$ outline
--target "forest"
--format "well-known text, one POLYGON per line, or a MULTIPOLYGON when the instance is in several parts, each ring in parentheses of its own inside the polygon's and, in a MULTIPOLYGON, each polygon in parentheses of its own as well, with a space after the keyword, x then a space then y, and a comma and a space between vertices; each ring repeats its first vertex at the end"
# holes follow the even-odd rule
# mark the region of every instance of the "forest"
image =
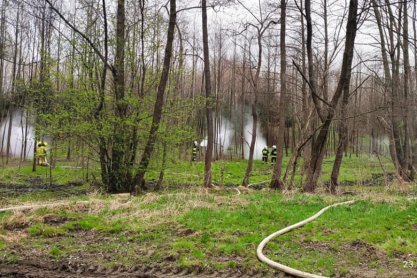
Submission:
POLYGON ((417 277, 417 0, 257 0, 0 0, 0 277, 417 277))

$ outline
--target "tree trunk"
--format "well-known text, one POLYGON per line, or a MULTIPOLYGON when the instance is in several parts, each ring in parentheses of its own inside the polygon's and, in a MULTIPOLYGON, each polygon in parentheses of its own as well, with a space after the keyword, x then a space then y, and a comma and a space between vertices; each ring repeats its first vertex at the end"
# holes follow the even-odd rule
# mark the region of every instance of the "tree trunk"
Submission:
MULTIPOLYGON (((385 123, 383 124, 388 133, 390 138, 390 152, 396 171, 396 176, 402 180, 404 179, 409 180, 403 167, 405 163, 405 153, 404 148, 409 148, 405 143, 404 147, 401 142, 402 122, 404 116, 403 112, 401 95, 399 94, 400 86, 400 75, 399 68, 400 50, 395 43, 395 36, 397 36, 397 43, 402 45, 400 37, 401 29, 401 17, 402 9, 400 9, 400 15, 397 23, 389 0, 385 0, 389 21, 387 33, 384 29, 384 22, 383 24, 378 1, 372 0, 372 3, 380 37, 382 60, 384 68, 385 86, 386 91, 389 92, 390 98, 389 97, 391 124, 385 123), (393 51, 388 51, 387 45, 392 47, 393 51), (387 53, 390 53, 391 67, 388 58, 387 53)), ((410 76, 408 72, 409 66, 408 47, 404 54, 404 71, 405 76, 410 76)), ((408 94, 408 77, 405 77, 405 94, 408 94)), ((403 32, 408 33, 408 26, 403 26, 403 32)), ((404 43, 408 45, 408 41, 404 43)), ((408 18, 405 22, 408 22, 408 18)))
POLYGON ((126 133, 127 129, 125 121, 127 110, 127 105, 125 99, 125 43, 126 45, 125 30, 126 19, 125 16, 125 0, 118 0, 117 3, 116 26, 116 45, 113 75, 113 82, 115 98, 115 117, 118 123, 118 125, 114 127, 113 134, 113 141, 111 153, 111 164, 109 174, 108 192, 113 193, 127 191, 130 186, 130 183, 128 179, 128 169, 126 164, 125 166, 127 137, 126 133))
POLYGON ((164 98, 168 80, 170 71, 171 61, 173 49, 173 44, 175 31, 176 19, 176 0, 170 0, 170 8, 169 23, 167 35, 167 40, 165 50, 163 66, 162 72, 158 86, 156 99, 154 107, 152 122, 150 131, 141 160, 139 166, 138 172, 135 178, 135 194, 144 184, 144 177, 147 170, 157 137, 157 134, 162 116, 162 114, 164 103, 164 98))
POLYGON ((210 61, 208 39, 207 13, 207 7, 206 0, 202 0, 202 17, 203 39, 204 65, 205 86, 206 100, 206 109, 207 131, 207 145, 205 157, 204 180, 203 186, 207 188, 212 186, 212 179, 211 166, 213 154, 213 143, 214 138, 213 129, 212 101, 211 96, 211 84, 210 65, 210 61))
MULTIPOLYGON (((326 115, 313 146, 310 163, 307 175, 307 180, 303 188, 304 191, 309 192, 314 192, 317 186, 318 180, 321 174, 321 169, 324 156, 326 143, 330 126, 334 117, 336 107, 344 89, 350 85, 350 81, 355 40, 357 29, 358 0, 350 0, 348 18, 346 30, 346 35, 345 48, 343 56, 342 67, 337 87, 334 95, 329 105, 328 109, 326 109, 326 115)), ((312 32, 311 25, 308 29, 307 40, 307 48, 311 47, 312 32)), ((312 66, 311 56, 309 57, 310 69, 312 66)), ((312 54, 312 49, 307 49, 308 53, 312 54)), ((320 108, 316 106, 316 110, 320 113, 320 108)), ((309 0, 306 0, 306 11, 308 4, 309 0)), ((313 92, 313 100, 314 96, 315 92, 313 92)), ((311 23, 311 17, 310 19, 310 25, 311 23)))
POLYGON ((263 54, 262 41, 263 31, 265 31, 265 28, 262 32, 259 28, 258 31, 258 35, 257 39, 258 45, 258 58, 256 71, 252 87, 254 91, 253 94, 253 98, 251 107, 253 124, 252 127, 252 131, 251 142, 249 150, 249 157, 248 164, 246 169, 244 178, 242 182, 242 186, 248 186, 250 181, 250 177, 253 167, 254 151, 256 143, 257 131, 258 118, 257 107, 258 100, 259 80, 262 64, 262 52, 263 54))
POLYGON ((167 148, 167 142, 164 142, 163 144, 163 148, 162 163, 160 172, 156 188, 158 191, 162 186, 163 181, 164 177, 164 173, 166 168, 167 148))
POLYGON ((242 186, 247 186, 249 185, 251 172, 253 168, 253 162, 254 152, 256 141, 257 124, 258 120, 257 107, 257 103, 256 96, 254 96, 255 98, 251 106, 252 114, 252 118, 253 122, 252 129, 251 143, 249 149, 249 157, 248 164, 246 169, 244 178, 242 182, 242 186))
MULTIPOLYGON (((6 29, 6 13, 7 1, 5 0, 2 2, 1 9, 0 30, 0 97, 4 97, 4 91, 3 87, 4 83, 3 84, 4 78, 4 63, 5 49, 6 29)), ((1 107, 0 116, 0 122, 1 122, 4 115, 3 107, 1 107)), ((2 151, 1 149, 0 152, 2 151)))
POLYGON ((278 113, 279 127, 277 137, 277 159, 275 164, 271 183, 271 187, 275 189, 284 189, 284 185, 281 179, 283 153, 286 125, 285 123, 288 112, 289 103, 287 95, 286 74, 287 65, 286 58, 286 0, 281 0, 281 15, 280 46, 280 65, 281 69, 280 76, 281 88, 279 110, 275 113, 278 113))
POLYGON ((408 1, 403 1, 405 2, 402 4, 404 16, 403 31, 403 43, 402 47, 403 49, 404 71, 404 98, 403 102, 404 128, 404 142, 403 146, 404 152, 404 159, 401 165, 405 172, 403 177, 413 181, 414 177, 414 173, 412 165, 411 138, 412 138, 411 134, 410 119, 410 105, 411 101, 410 94, 410 69, 409 46, 408 17, 408 1))
POLYGON ((336 152, 332 171, 330 180, 329 189, 329 193, 336 194, 336 189, 338 185, 338 179, 342 162, 344 152, 346 148, 345 147, 347 143, 347 118, 346 120, 347 114, 347 107, 349 100, 349 88, 350 88, 349 84, 346 84, 344 89, 343 96, 341 111, 341 118, 339 126, 339 141, 336 152))
POLYGON ((245 136, 245 95, 246 81, 245 77, 246 71, 246 46, 247 48, 246 41, 243 48, 242 74, 241 79, 241 107, 240 113, 241 111, 240 131, 241 159, 243 160, 245 157, 245 143, 246 145, 245 136))

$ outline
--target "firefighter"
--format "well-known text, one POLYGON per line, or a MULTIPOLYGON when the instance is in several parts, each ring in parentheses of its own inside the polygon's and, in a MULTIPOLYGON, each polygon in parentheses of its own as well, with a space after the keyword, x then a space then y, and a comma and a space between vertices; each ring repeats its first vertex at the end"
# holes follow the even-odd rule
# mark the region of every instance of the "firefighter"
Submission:
POLYGON ((276 145, 274 145, 272 146, 271 155, 271 162, 274 163, 276 162, 277 156, 277 150, 276 145))
POLYGON ((268 146, 265 146, 262 151, 262 161, 266 163, 267 161, 268 163, 268 157, 269 151, 267 147, 268 146))
POLYGON ((196 161, 197 157, 198 145, 197 141, 194 141, 192 151, 192 161, 196 161))
POLYGON ((37 164, 40 166, 47 166, 49 165, 46 158, 47 154, 47 150, 46 148, 48 144, 46 142, 42 141, 41 141, 37 143, 36 152, 37 164))

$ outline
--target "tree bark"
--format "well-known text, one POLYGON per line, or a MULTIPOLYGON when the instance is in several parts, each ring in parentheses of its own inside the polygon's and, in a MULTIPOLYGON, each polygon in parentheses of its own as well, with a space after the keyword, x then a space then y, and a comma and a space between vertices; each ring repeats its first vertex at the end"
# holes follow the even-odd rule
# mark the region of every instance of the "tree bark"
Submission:
POLYGON ((157 134, 162 116, 162 114, 164 103, 164 98, 168 80, 170 71, 171 61, 173 49, 173 45, 177 13, 176 10, 176 0, 170 0, 170 9, 169 22, 167 36, 167 40, 165 48, 165 52, 164 56, 163 67, 157 91, 156 101, 155 102, 152 121, 151 128, 149 134, 141 160, 139 166, 138 172, 135 177, 135 192, 133 193, 138 193, 139 189, 143 186, 144 182, 144 177, 147 170, 157 137, 157 134))
POLYGON ((336 194, 336 189, 338 185, 338 179, 343 158, 343 155, 346 148, 347 140, 347 132, 348 134, 347 125, 347 108, 349 100, 349 88, 351 87, 347 83, 344 88, 342 103, 341 110, 341 119, 339 125, 339 140, 335 156, 335 158, 331 175, 329 187, 329 193, 336 194))
POLYGON ((404 159, 401 165, 405 172, 403 177, 409 180, 414 180, 414 171, 412 165, 411 138, 412 130, 410 126, 410 105, 411 101, 410 94, 410 66, 409 47, 408 14, 408 2, 405 0, 402 5, 403 9, 403 16, 404 20, 403 27, 403 42, 402 46, 403 50, 403 54, 404 80, 404 98, 403 102, 404 128, 404 142, 403 146, 404 152, 404 159))
MULTIPOLYGON (((348 18, 346 29, 346 35, 345 48, 343 56, 342 67, 337 87, 333 97, 326 111, 326 115, 323 119, 323 124, 314 143, 310 163, 308 170, 306 182, 303 187, 303 190, 307 192, 314 192, 317 186, 318 180, 321 174, 321 169, 325 151, 325 147, 328 135, 329 129, 335 114, 335 110, 339 100, 346 86, 349 86, 351 74, 355 40, 357 30, 358 4, 358 0, 350 0, 348 18)), ((310 26, 307 33, 307 53, 308 51, 310 57, 313 49, 308 49, 311 47, 312 31, 310 26)), ((309 67, 312 68, 312 62, 309 56, 309 67)), ((311 24, 311 18, 307 21, 307 25, 311 24)), ((308 5, 309 0, 306 0, 306 10, 308 5)), ((316 110, 320 111, 319 107, 316 106, 316 110)))
POLYGON ((204 64, 205 89, 206 101, 206 109, 207 131, 207 145, 205 157, 204 180, 203 186, 207 188, 212 186, 212 179, 211 166, 213 154, 213 143, 214 138, 213 129, 212 101, 211 96, 211 82, 210 65, 210 61, 208 39, 207 13, 207 5, 206 0, 202 0, 202 18, 203 40, 204 64))
MULTIPOLYGON (((408 33, 408 12, 406 8, 401 7, 398 19, 398 23, 391 8, 391 4, 389 0, 385 0, 389 22, 388 31, 384 30, 379 4, 376 0, 371 0, 380 37, 381 50, 384 69, 384 81, 385 89, 389 94, 390 117, 391 125, 385 122, 384 126, 387 131, 390 138, 390 154, 396 170, 396 175, 401 180, 409 180, 408 170, 409 164, 407 157, 411 156, 410 142, 405 138, 409 136, 408 121, 407 116, 408 114, 405 101, 408 95, 409 81, 409 74, 408 33), (399 69, 400 65, 400 49, 397 45, 402 45, 404 57, 404 98, 400 93, 400 73, 399 69), (401 43, 401 26, 403 26, 403 40, 401 43), (404 23, 401 23, 403 8, 404 10, 404 23), (404 135, 403 144, 401 138, 402 133, 404 135), (389 53, 390 60, 389 62, 387 53, 389 53)), ((405 6, 403 2, 399 2, 401 6, 405 6)))
MULTIPOLYGON (((4 87, 4 67, 5 49, 6 29, 6 14, 7 0, 2 1, 1 9, 0 30, 0 97, 4 97, 4 91, 3 93, 4 87)), ((0 116, 0 122, 1 122, 4 115, 3 107, 1 107, 0 116)))
POLYGON ((115 193, 125 191, 130 187, 130 183, 128 179, 128 172, 129 170, 125 164, 126 154, 127 134, 126 136, 127 127, 125 121, 127 110, 127 106, 125 98, 125 48, 126 42, 125 31, 126 27, 125 0, 117 0, 116 27, 116 45, 113 74, 113 82, 115 98, 115 117, 117 121, 117 126, 114 127, 113 134, 113 141, 111 153, 111 162, 109 174, 108 192, 115 193))
POLYGON ((278 133, 277 138, 277 159, 275 164, 271 183, 271 187, 275 189, 284 189, 284 185, 281 178, 282 166, 284 143, 284 138, 286 127, 285 123, 288 112, 289 103, 287 95, 286 74, 287 67, 286 56, 286 0, 281 0, 281 15, 280 46, 280 68, 281 66, 280 79, 281 86, 279 109, 278 113, 279 125, 278 133))
POLYGON ((249 155, 248 164, 246 169, 244 178, 242 182, 242 186, 248 186, 250 181, 250 177, 253 167, 254 151, 256 143, 257 132, 258 116, 257 110, 258 98, 259 83, 259 79, 262 63, 263 48, 262 47, 262 40, 263 30, 258 29, 258 38, 257 36, 258 47, 257 66, 255 76, 253 80, 253 84, 252 87, 254 91, 253 94, 253 98, 251 106, 252 118, 253 123, 252 128, 252 132, 251 141, 249 149, 249 155))

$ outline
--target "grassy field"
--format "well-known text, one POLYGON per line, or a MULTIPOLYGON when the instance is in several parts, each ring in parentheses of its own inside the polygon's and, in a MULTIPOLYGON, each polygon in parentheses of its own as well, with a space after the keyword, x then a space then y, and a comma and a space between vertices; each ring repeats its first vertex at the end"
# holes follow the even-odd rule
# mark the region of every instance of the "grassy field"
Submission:
POLYGON ((269 191, 251 191, 238 196, 233 190, 205 192, 198 189, 152 193, 137 197, 88 196, 89 204, 77 204, 73 198, 71 203, 60 208, 48 208, 22 212, 0 214, 0 250, 3 255, 0 259, 3 263, 14 263, 36 257, 37 260, 78 264, 111 267, 122 265, 127 268, 137 265, 172 267, 180 267, 185 269, 228 270, 237 268, 243 271, 267 271, 267 267, 257 260, 255 254, 256 247, 263 238, 272 232, 310 216, 326 205, 348 199, 358 199, 357 203, 351 206, 332 209, 316 221, 296 231, 283 236, 268 245, 267 254, 273 259, 303 270, 331 276, 336 274, 356 277, 364 271, 390 277, 407 277, 397 275, 417 275, 417 269, 405 267, 417 262, 417 204, 407 196, 417 196, 416 187, 409 187, 405 193, 396 191, 388 193, 385 189, 376 188, 353 197, 308 196, 295 193, 287 196, 269 191))
MULTIPOLYGON (((70 265, 110 269, 121 268, 128 269, 138 266, 191 270, 252 273, 260 273, 264 276, 273 275, 273 271, 256 259, 256 247, 263 238, 275 231, 306 218, 329 204, 350 199, 358 200, 354 205, 331 209, 313 223, 276 239, 267 246, 266 253, 272 259, 302 270, 330 276, 355 277, 417 277, 417 186, 413 184, 382 186, 376 180, 373 186, 359 186, 382 172, 377 159, 364 157, 347 159, 342 170, 341 181, 352 185, 343 187, 341 191, 349 191, 352 195, 331 196, 321 193, 314 195, 300 194, 296 190, 284 194, 266 189, 262 190, 243 190, 240 195, 230 187, 217 187, 207 192, 192 184, 201 183, 202 164, 185 162, 167 166, 164 190, 135 197, 123 195, 102 195, 82 184, 85 174, 78 168, 56 167, 54 173, 56 189, 44 187, 40 191, 30 180, 38 180, 41 185, 48 180, 43 173, 31 173, 28 167, 1 170, 2 183, 12 182, 19 188, 25 186, 34 189, 11 194, 12 188, 1 187, 1 207, 21 204, 50 202, 62 199, 68 203, 59 207, 13 212, 0 213, 0 265, 15 264, 28 261, 33 264, 70 265)), ((228 185, 239 184, 246 162, 220 162, 214 165, 214 183, 228 185)), ((269 180, 271 165, 256 162, 253 183, 269 180)), ((332 166, 329 159, 324 166, 324 182, 332 166)), ((385 167, 390 170, 388 162, 385 167)))
MULTIPOLYGON (((26 185, 35 179, 42 183, 47 184, 51 182, 57 184, 63 184, 71 182, 83 182, 88 175, 90 180, 100 177, 98 168, 94 166, 87 170, 80 167, 71 162, 65 161, 59 161, 56 166, 52 169, 45 167, 38 167, 37 172, 32 172, 32 166, 30 162, 24 164, 20 167, 15 166, 10 167, 0 168, 0 182, 8 184, 17 184, 26 185)), ((380 163, 376 157, 363 155, 359 157, 353 156, 344 158, 339 179, 342 183, 359 183, 372 180, 374 174, 381 175, 382 171, 380 163)), ((193 185, 202 183, 204 168, 204 161, 195 162, 172 160, 167 162, 165 173, 164 184, 168 186, 173 185, 181 185, 188 184, 193 185)), ((216 161, 213 165, 213 183, 217 185, 240 185, 242 181, 247 165, 247 160, 241 160, 239 161, 216 161)), ((260 161, 254 161, 254 167, 252 172, 251 183, 257 183, 270 179, 273 167, 272 163, 264 163, 260 161)), ((328 182, 332 170, 334 157, 324 159, 322 182, 328 182)), ((151 180, 158 180, 160 169, 159 165, 151 165, 147 174, 146 179, 151 180)), ((383 166, 387 172, 392 172, 394 169, 391 161, 387 158, 381 158, 383 166)), ((284 156, 283 169, 285 169, 289 158, 284 156)), ((296 176, 296 183, 301 183, 300 176, 296 176)), ((297 164, 302 165, 302 160, 297 164)))
MULTIPOLYGON (((84 169, 74 162, 59 161, 54 168, 38 167, 37 172, 32 172, 32 166, 30 162, 25 163, 19 167, 15 166, 0 168, 0 195, 4 198, 0 198, 0 206, 15 204, 23 202, 46 200, 63 199, 76 195, 81 195, 89 191, 99 189, 90 187, 100 176, 99 169, 90 165, 90 169, 84 169)), ((384 183, 383 171, 377 158, 366 156, 356 157, 344 157, 339 180, 342 184, 351 185, 356 184, 379 185, 384 183)), ((165 170, 164 185, 167 188, 187 185, 192 186, 201 184, 203 179, 204 166, 203 162, 192 163, 188 161, 169 161, 165 170)), ((241 184, 246 169, 247 161, 218 161, 212 164, 213 181, 214 185, 236 186, 241 184)), ((255 161, 251 179, 252 184, 262 183, 266 185, 270 180, 273 168, 273 164, 255 161)), ((321 179, 322 184, 328 182, 333 164, 333 158, 327 158, 323 165, 323 175, 321 179)), ((160 169, 152 164, 146 176, 146 180, 158 180, 160 169)), ((382 161, 385 171, 393 172, 393 165, 386 157, 382 161)), ((295 178, 296 187, 301 185, 301 178, 298 174, 295 178)), ((284 168, 288 159, 284 158, 284 168)))
MULTIPOLYGON (((342 165, 339 179, 342 183, 351 184, 358 184, 371 181, 374 177, 373 175, 381 175, 383 172, 377 157, 363 155, 359 157, 354 156, 350 157, 344 157, 342 165)), ((204 162, 199 162, 195 163, 180 161, 170 161, 165 172, 165 185, 186 184, 200 184, 203 178, 204 168, 204 162)), ((247 160, 239 161, 218 161, 213 164, 213 183, 220 185, 240 185, 246 170, 247 160)), ((251 183, 256 183, 270 180, 273 166, 269 163, 264 163, 260 161, 254 161, 254 167, 251 179, 251 183)), ((328 183, 332 169, 334 157, 324 159, 323 169, 322 183, 328 183)), ((386 172, 393 172, 394 168, 391 162, 388 158, 380 158, 386 172)), ((159 168, 153 167, 147 174, 147 179, 156 179, 159 175, 159 168)), ((284 156, 283 169, 285 169, 289 158, 284 156)), ((297 184, 301 184, 301 178, 299 175, 294 178, 297 184)), ((297 164, 302 166, 302 160, 297 164)))

